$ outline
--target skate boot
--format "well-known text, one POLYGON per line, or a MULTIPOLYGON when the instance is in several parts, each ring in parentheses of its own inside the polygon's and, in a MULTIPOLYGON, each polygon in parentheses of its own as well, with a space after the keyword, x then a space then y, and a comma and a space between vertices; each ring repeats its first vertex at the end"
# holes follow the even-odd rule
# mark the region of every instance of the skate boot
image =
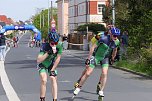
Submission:
POLYGON ((81 88, 77 87, 77 89, 76 87, 73 93, 75 96, 80 92, 81 88))
POLYGON ((98 99, 98 101, 103 101, 104 96, 103 91, 100 90, 98 94, 99 94, 98 99))
POLYGON ((79 86, 80 78, 78 81, 74 83, 74 89, 78 87, 79 86))
POLYGON ((74 83, 74 88, 76 89, 79 85, 79 83, 77 82, 74 83))
POLYGON ((40 97, 40 101, 45 101, 45 97, 40 97))
POLYGON ((57 99, 53 99, 53 101, 57 101, 57 99))
POLYGON ((79 87, 75 88, 75 90, 73 92, 72 101, 74 99, 76 95, 80 92, 81 88, 79 87))

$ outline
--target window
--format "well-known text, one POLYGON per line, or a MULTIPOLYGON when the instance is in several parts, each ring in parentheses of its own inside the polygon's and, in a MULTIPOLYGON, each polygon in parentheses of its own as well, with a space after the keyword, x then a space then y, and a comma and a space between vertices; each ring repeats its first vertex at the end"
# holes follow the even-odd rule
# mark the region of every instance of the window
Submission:
POLYGON ((81 12, 81 9, 79 5, 78 7, 78 12, 79 16, 81 12))
POLYGON ((103 14, 105 11, 105 5, 101 3, 98 3, 98 7, 97 5, 98 9, 97 7, 98 11, 98 14, 103 14))
POLYGON ((103 4, 98 4, 98 14, 102 14, 102 7, 103 9, 102 5, 103 4))

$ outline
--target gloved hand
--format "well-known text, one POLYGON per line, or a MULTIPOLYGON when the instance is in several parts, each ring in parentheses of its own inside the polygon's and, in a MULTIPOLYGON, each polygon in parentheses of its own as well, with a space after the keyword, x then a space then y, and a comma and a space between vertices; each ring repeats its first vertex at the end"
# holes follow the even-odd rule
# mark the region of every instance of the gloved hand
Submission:
POLYGON ((46 51, 50 50, 51 47, 49 43, 45 43, 42 47, 44 51, 46 51))
POLYGON ((48 76, 55 76, 53 77, 57 76, 56 72, 54 71, 50 71, 50 75, 48 76))
POLYGON ((45 51, 50 55, 54 52, 50 49, 50 50, 45 51))
POLYGON ((109 64, 112 65, 114 64, 115 60, 112 58, 109 59, 109 64))
POLYGON ((88 59, 86 59, 85 64, 88 65, 90 64, 90 60, 88 59))

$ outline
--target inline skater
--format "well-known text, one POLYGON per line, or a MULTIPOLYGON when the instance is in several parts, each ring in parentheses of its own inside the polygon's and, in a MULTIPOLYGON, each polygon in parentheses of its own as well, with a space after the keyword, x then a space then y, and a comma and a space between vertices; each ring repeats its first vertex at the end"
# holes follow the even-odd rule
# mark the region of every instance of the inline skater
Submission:
POLYGON ((117 48, 120 44, 120 40, 119 42, 118 37, 120 34, 120 30, 117 28, 113 27, 109 32, 110 32, 109 34, 105 34, 101 35, 101 36, 98 42, 91 47, 88 57, 86 60, 85 65, 86 63, 86 69, 83 71, 81 76, 77 82, 77 86, 76 84, 74 91, 73 92, 74 95, 77 95, 80 91, 82 87, 82 86, 93 71, 96 66, 96 65, 100 63, 102 68, 102 72, 99 80, 99 84, 98 84, 100 89, 98 89, 99 98, 100 97, 104 98, 104 94, 103 91, 106 84, 107 78, 108 69, 109 65, 109 59, 110 55, 112 56, 111 61, 114 61, 114 59, 116 55, 117 51, 117 48), (110 54, 112 50, 113 50, 112 54, 110 54))
POLYGON ((49 42, 45 44, 43 44, 43 47, 41 47, 40 51, 37 58, 38 68, 37 66, 39 73, 41 82, 40 89, 40 101, 45 101, 46 89, 47 78, 47 74, 49 75, 52 85, 51 84, 52 88, 51 86, 52 90, 52 93, 53 101, 57 101, 57 87, 58 89, 57 84, 57 71, 56 69, 60 61, 61 55, 63 50, 62 45, 61 41, 60 43, 59 40, 59 35, 55 32, 50 32, 48 36, 49 36, 49 42))
MULTIPOLYGON (((104 32, 100 32, 97 34, 93 37, 92 36, 91 43, 91 48, 95 43, 96 45, 96 41, 97 43, 100 38, 102 34, 103 36, 104 32)), ((75 88, 80 84, 78 83, 80 79, 78 81, 74 83, 74 88, 75 88)), ((80 78, 82 78, 83 75, 86 71, 88 67, 87 65, 86 68, 83 72, 80 78)))

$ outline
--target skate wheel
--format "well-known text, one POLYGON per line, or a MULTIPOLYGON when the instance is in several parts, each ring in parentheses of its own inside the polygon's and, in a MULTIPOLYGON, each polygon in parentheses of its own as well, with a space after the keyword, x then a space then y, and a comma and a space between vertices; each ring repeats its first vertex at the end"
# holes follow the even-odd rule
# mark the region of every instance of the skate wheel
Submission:
POLYGON ((102 96, 98 96, 98 101, 103 101, 103 97, 102 96))

